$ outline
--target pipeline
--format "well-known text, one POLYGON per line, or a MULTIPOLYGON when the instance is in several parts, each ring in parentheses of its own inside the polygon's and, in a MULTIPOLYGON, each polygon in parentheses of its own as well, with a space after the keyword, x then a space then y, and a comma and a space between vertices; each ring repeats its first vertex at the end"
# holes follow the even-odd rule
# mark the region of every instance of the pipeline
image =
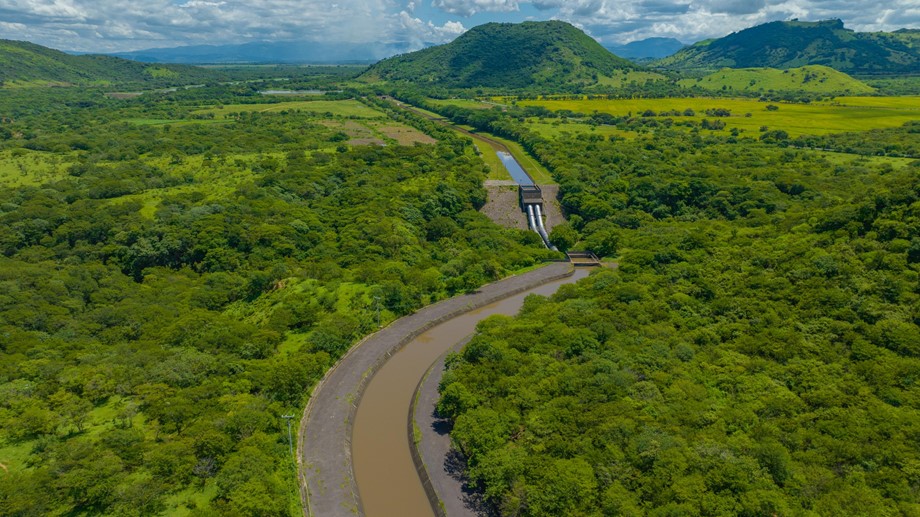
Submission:
MULTIPOLYGON (((527 210, 530 224, 530 228, 542 236, 539 231, 535 221, 534 205, 527 205, 527 210)), ((549 241, 544 239, 544 245, 549 241)))
POLYGON ((532 205, 527 205, 531 228, 535 230, 542 238, 546 247, 554 251, 559 251, 550 241, 547 233, 543 224, 540 206, 536 204, 530 204, 532 205))
POLYGON ((536 213, 535 216, 537 224, 537 229, 541 236, 544 240, 547 247, 554 251, 559 251, 550 241, 547 233, 543 225, 543 223, 540 205, 534 205, 536 213))

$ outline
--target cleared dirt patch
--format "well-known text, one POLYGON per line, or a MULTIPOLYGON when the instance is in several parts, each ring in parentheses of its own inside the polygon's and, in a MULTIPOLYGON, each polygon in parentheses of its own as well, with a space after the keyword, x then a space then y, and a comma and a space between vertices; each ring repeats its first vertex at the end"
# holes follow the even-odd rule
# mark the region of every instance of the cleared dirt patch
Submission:
POLYGON ((402 126, 396 126, 388 125, 375 128, 386 137, 394 140, 400 145, 407 146, 411 146, 417 143, 422 144, 431 144, 436 143, 435 139, 413 128, 402 126))
MULTIPOLYGON (((487 180, 485 184, 488 194, 487 202, 480 211, 491 219, 495 223, 508 228, 528 229, 527 217, 521 209, 519 204, 518 187, 514 181, 487 180)), ((541 185, 543 200, 544 226, 549 233, 555 225, 565 222, 560 204, 556 198, 558 191, 558 185, 541 185)))
POLYGON ((524 230, 528 229, 527 220, 519 205, 518 196, 518 187, 514 182, 510 182, 490 181, 486 183, 488 195, 486 203, 480 211, 489 217, 492 221, 501 226, 511 228, 516 228, 524 230))
POLYGON ((352 146, 369 145, 385 146, 386 142, 378 138, 352 138, 347 143, 352 146))
POLYGON ((358 122, 350 120, 345 121, 329 120, 325 120, 320 123, 332 129, 339 129, 351 138, 346 142, 352 146, 363 145, 376 145, 383 146, 387 143, 377 135, 374 130, 367 126, 358 122))

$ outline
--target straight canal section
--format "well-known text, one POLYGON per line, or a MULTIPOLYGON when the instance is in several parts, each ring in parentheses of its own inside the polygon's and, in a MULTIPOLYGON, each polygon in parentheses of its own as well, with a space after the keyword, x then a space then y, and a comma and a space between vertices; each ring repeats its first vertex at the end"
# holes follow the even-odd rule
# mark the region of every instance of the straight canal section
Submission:
POLYGON ((449 127, 453 130, 486 144, 496 153, 502 164, 513 180, 517 183, 519 190, 520 207, 527 217, 528 227, 540 235, 546 247, 555 251, 557 249, 550 241, 548 233, 544 225, 544 218, 542 212, 544 206, 541 189, 513 155, 506 145, 494 139, 468 130, 451 123, 442 117, 438 117, 385 95, 382 99, 392 103, 397 107, 442 125, 449 127))
MULTIPOLYGON (((587 273, 569 263, 553 263, 541 268, 484 286, 474 293, 445 300, 396 321, 356 345, 333 367, 316 387, 305 410, 298 436, 298 461, 306 515, 327 517, 363 515, 376 516, 433 515, 432 498, 425 492, 410 451, 410 408, 416 388, 428 369, 446 350, 474 332, 477 322, 492 314, 515 314, 528 293, 551 294, 562 284, 574 281, 587 273)), ((447 475, 432 466, 427 468, 431 477, 447 475)))

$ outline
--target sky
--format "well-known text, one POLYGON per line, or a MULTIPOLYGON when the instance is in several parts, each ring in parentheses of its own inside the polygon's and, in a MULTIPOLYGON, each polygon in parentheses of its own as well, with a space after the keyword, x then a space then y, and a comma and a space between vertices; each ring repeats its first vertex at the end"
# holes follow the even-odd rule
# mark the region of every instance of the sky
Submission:
POLYGON ((686 43, 724 35, 768 21, 798 19, 806 22, 840 17, 848 28, 861 31, 894 30, 900 28, 920 28, 920 0, 493 0, 119 0, 0 0, 0 38, 30 41, 53 48, 89 52, 116 52, 158 47, 288 40, 363 43, 409 42, 413 48, 450 41, 471 27, 491 21, 508 22, 557 19, 571 22, 604 44, 620 44, 650 37, 674 37, 686 43))

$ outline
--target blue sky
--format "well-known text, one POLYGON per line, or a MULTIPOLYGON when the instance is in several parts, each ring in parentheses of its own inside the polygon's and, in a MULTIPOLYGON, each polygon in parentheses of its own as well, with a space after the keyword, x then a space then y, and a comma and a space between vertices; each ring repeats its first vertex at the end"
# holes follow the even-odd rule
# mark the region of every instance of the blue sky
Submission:
POLYGON ((920 27, 920 0, 453 0, 167 0, 0 0, 0 38, 26 40, 64 50, 103 52, 200 44, 242 43, 252 41, 297 40, 366 43, 410 42, 414 47, 450 41, 469 28, 490 21, 510 22, 557 19, 571 22, 605 44, 624 43, 653 36, 674 37, 686 43, 727 34, 763 22, 796 18, 809 21, 840 17, 849 28, 860 30, 889 30, 920 27))

